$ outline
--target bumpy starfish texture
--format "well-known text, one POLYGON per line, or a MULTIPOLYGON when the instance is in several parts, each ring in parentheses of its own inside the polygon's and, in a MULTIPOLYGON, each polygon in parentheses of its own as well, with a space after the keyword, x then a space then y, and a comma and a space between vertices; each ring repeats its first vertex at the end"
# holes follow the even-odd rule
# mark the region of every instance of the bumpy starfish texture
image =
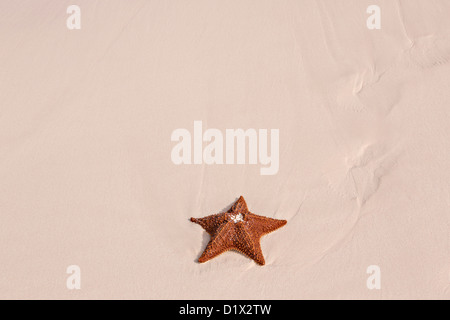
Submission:
POLYGON ((279 220, 257 215, 250 212, 242 195, 233 205, 228 212, 211 215, 203 218, 191 218, 191 221, 200 225, 210 234, 211 238, 203 253, 198 260, 201 264, 215 257, 228 250, 236 250, 246 255, 260 265, 264 265, 265 262, 260 245, 260 238, 264 235, 284 226, 287 222, 286 220, 279 220))

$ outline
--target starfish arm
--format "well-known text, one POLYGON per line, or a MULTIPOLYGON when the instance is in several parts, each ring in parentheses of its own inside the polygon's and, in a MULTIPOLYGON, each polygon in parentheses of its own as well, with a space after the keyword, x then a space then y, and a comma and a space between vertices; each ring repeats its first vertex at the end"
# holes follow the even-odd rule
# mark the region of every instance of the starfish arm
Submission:
POLYGON ((207 261, 219 255, 224 252, 229 250, 233 248, 233 244, 232 237, 233 226, 231 222, 223 224, 211 238, 209 242, 204 251, 198 260, 198 262, 202 263, 207 261))
POLYGON ((233 205, 228 212, 239 213, 245 213, 249 212, 248 209, 247 205, 243 197, 241 195, 239 198, 233 205))
POLYGON ((241 252, 246 255, 260 265, 264 265, 265 261, 263 255, 260 244, 260 237, 255 237, 249 228, 247 224, 241 223, 236 226, 236 230, 237 236, 234 240, 235 249, 241 252))
POLYGON ((255 237, 260 237, 277 229, 285 225, 287 222, 286 220, 282 220, 265 217, 250 213, 247 213, 247 220, 249 228, 255 237))
POLYGON ((217 229, 217 226, 221 224, 226 222, 226 218, 224 214, 223 213, 219 213, 201 218, 191 218, 190 220, 193 222, 198 224, 204 229, 212 236, 214 235, 217 229))

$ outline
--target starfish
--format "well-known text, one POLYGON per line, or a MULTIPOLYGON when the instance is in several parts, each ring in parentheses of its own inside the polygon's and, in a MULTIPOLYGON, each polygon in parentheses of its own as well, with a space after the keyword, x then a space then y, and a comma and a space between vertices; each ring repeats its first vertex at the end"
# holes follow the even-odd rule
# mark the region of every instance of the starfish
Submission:
POLYGON ((198 260, 201 264, 229 250, 236 250, 246 255, 260 265, 264 265, 265 262, 260 245, 260 238, 264 235, 273 231, 285 225, 288 221, 269 218, 251 213, 248 209, 244 199, 241 195, 240 197, 227 212, 212 215, 201 218, 190 218, 191 221, 198 224, 204 228, 211 237, 209 242, 204 251, 198 260))

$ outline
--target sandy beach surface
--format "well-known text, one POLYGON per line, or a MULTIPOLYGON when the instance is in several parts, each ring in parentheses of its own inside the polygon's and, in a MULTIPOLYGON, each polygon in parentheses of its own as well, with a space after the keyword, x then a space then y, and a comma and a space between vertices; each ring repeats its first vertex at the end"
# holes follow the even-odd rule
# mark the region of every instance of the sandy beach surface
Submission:
POLYGON ((450 1, 0 1, 0 299, 450 299, 449 215, 450 215, 450 1), (265 166, 259 154, 255 164, 246 158, 243 164, 225 163, 227 148, 223 149, 223 163, 175 164, 172 156, 174 131, 190 132, 193 149, 196 123, 202 123, 202 132, 219 132, 225 140, 227 129, 279 130, 277 164, 272 174, 261 173, 265 166), (287 221, 286 226, 260 239, 266 265, 260 266, 240 253, 227 252, 206 263, 196 262, 210 238, 202 228, 188 220, 225 211, 241 194, 246 199, 250 212, 287 221), (380 29, 368 29, 368 6, 381 8, 380 29), (68 29, 69 5, 78 5, 81 29, 68 29), (79 267, 80 289, 68 289, 69 265, 79 267))

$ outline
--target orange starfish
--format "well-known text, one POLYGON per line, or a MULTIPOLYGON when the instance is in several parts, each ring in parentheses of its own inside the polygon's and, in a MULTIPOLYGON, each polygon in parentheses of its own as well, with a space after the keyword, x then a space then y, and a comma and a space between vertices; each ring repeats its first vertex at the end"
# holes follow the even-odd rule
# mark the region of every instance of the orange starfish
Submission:
POLYGON ((251 213, 248 209, 244 198, 241 196, 233 205, 228 212, 216 214, 197 219, 191 217, 191 221, 200 225, 210 234, 211 238, 206 248, 198 260, 201 264, 215 257, 228 250, 236 250, 248 256, 260 265, 264 265, 265 262, 260 245, 260 238, 264 235, 273 231, 285 225, 288 221, 269 218, 251 213))

